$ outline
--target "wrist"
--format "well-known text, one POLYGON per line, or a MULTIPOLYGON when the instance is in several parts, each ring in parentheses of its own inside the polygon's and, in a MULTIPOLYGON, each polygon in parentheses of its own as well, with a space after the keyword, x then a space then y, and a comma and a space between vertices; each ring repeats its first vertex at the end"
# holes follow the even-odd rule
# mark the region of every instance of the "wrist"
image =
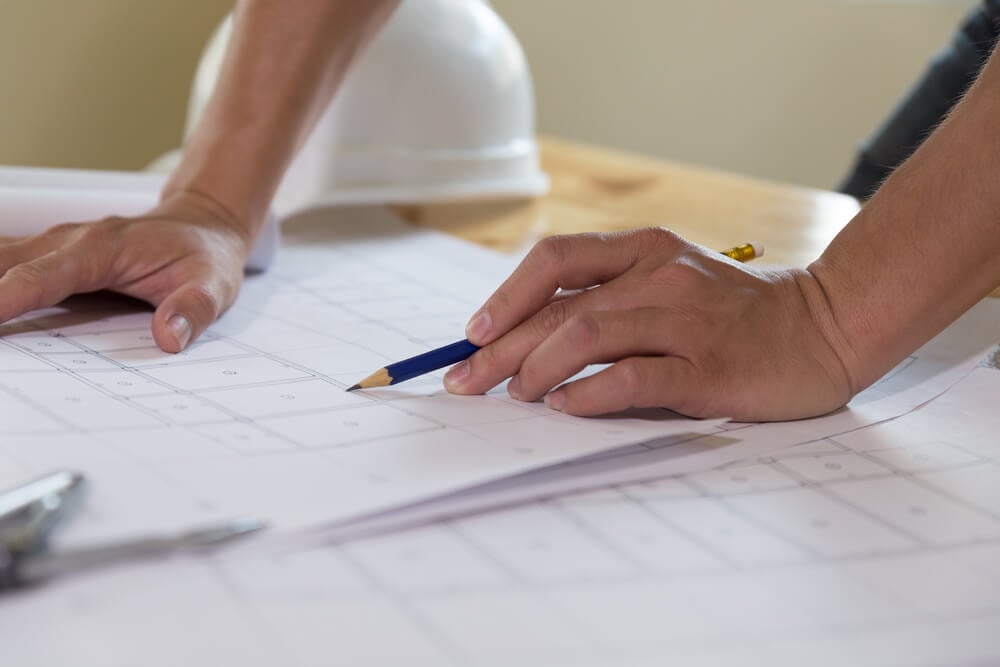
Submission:
POLYGON ((202 122, 197 132, 186 142, 180 164, 170 176, 161 196, 164 200, 180 192, 188 192, 209 199, 227 212, 229 216, 247 227, 251 237, 255 238, 267 220, 273 196, 279 185, 290 154, 282 142, 268 142, 268 138, 280 134, 276 128, 268 126, 261 121, 232 122, 230 127, 224 127, 218 122, 202 122))
POLYGON ((793 269, 790 273, 818 337, 818 349, 814 353, 818 361, 824 365, 830 378, 841 378, 846 391, 848 400, 875 380, 878 376, 869 379, 866 370, 866 359, 862 351, 865 347, 864 342, 855 340, 846 334, 844 324, 838 320, 829 290, 833 287, 826 278, 824 268, 817 260, 805 270, 793 269))
POLYGON ((234 242, 235 248, 245 260, 250 255, 258 235, 259 228, 229 208, 226 204, 210 194, 193 188, 169 190, 165 189, 154 213, 188 220, 202 226, 221 231, 234 242))
POLYGON ((188 166, 186 155, 185 160, 169 178, 160 195, 161 203, 181 198, 198 202, 229 223, 244 229, 249 237, 255 238, 265 221, 269 210, 271 196, 261 197, 259 193, 251 196, 252 180, 235 167, 227 169, 225 165, 188 166))

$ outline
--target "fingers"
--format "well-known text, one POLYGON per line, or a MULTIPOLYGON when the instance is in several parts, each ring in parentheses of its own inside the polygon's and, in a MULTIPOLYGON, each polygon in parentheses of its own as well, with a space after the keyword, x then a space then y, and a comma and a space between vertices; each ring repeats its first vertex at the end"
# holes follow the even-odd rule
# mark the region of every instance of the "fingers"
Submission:
POLYGON ((482 394, 516 373, 527 356, 570 319, 585 312, 605 311, 615 307, 620 307, 626 295, 619 295, 613 282, 600 287, 584 291, 572 297, 550 300, 547 305, 525 322, 506 334, 478 351, 467 360, 456 365, 445 376, 444 381, 447 391, 458 394, 482 394))
POLYGON ((231 286, 209 274, 186 282, 166 297, 157 307, 153 317, 152 328, 153 337, 159 347, 166 352, 180 352, 206 329, 232 304, 239 286, 231 286))
POLYGON ((0 321, 4 321, 28 311, 55 305, 74 293, 94 291, 103 288, 112 255, 112 248, 104 234, 94 226, 75 223, 68 223, 55 226, 36 236, 11 240, 0 245, 0 321))
MULTIPOLYGON (((546 397, 546 403, 553 409, 580 416, 589 416, 615 412, 634 407, 667 407, 687 414, 702 416, 709 410, 703 378, 698 378, 687 359, 673 356, 672 320, 669 312, 654 308, 640 308, 626 311, 595 311, 583 309, 568 318, 529 352, 508 387, 513 398, 532 402, 591 364, 617 362, 612 366, 592 376, 575 381, 558 388, 546 397)), ((508 357, 502 353, 493 358, 491 350, 502 347, 519 329, 485 348, 471 358, 464 384, 445 378, 449 391, 468 394, 474 391, 455 391, 455 387, 483 391, 482 387, 509 370, 504 364, 516 365, 517 357, 508 357), (478 384, 486 366, 491 362, 501 364, 488 370, 494 375, 478 384)))
POLYGON ((27 238, 0 238, 0 275, 5 273, 16 265, 28 262, 58 249, 62 246, 55 240, 57 231, 65 231, 74 225, 67 224, 50 229, 47 233, 27 238))
POLYGON ((157 307, 152 327, 155 340, 164 351, 179 352, 205 330, 234 301, 242 280, 245 238, 234 231, 231 225, 203 219, 186 210, 175 216, 154 215, 131 219, 111 218, 91 223, 58 225, 34 237, 0 244, 0 321, 59 302, 72 294, 107 289, 146 301, 157 307))
POLYGON ((23 239, 3 239, 0 248, 0 276, 5 273, 11 268, 28 260, 39 255, 38 251, 32 255, 26 246, 28 246, 23 239))
POLYGON ((640 230, 642 231, 616 234, 583 234, 548 238, 537 244, 512 274, 470 320, 465 333, 470 341, 481 346, 490 343, 541 309, 559 289, 582 289, 602 284, 623 273, 635 264, 651 236, 664 237, 674 235, 664 231, 640 230))
POLYGON ((670 354, 671 323, 663 309, 642 308, 633 310, 587 312, 573 316, 528 354, 508 386, 510 395, 519 400, 536 401, 553 388, 592 364, 607 363, 634 356, 661 356, 670 354))
POLYGON ((546 403, 550 408, 578 416, 593 416, 621 411, 634 407, 665 407, 690 416, 703 417, 714 416, 705 400, 705 390, 693 367, 687 360, 677 357, 629 357, 596 374, 570 383, 554 391, 546 397, 546 403))
POLYGON ((0 279, 0 323, 29 311, 47 307, 57 304, 76 292, 97 289, 91 284, 91 278, 84 262, 73 252, 53 251, 32 260, 22 263, 16 263, 7 269, 0 279))

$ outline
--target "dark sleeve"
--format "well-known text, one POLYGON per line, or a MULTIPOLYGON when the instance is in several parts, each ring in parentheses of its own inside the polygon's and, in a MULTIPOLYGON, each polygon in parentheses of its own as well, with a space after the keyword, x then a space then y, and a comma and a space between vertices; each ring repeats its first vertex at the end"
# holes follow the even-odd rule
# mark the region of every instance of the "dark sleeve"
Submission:
POLYGON ((868 199, 891 172, 909 156, 941 121, 975 79, 996 44, 1000 30, 1000 0, 984 0, 981 6, 970 13, 950 44, 933 59, 922 76, 913 86, 879 129, 860 148, 856 163, 840 187, 840 191, 862 200, 868 199))

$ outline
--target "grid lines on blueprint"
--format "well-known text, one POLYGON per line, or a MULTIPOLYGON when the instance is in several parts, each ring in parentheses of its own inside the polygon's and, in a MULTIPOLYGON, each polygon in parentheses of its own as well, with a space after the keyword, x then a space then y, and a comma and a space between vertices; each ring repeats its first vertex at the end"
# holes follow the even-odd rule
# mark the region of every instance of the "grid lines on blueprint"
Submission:
MULTIPOLYGON (((418 655, 447 664, 624 664, 650 656, 687 659, 696 664, 768 664, 930 664, 975 665, 1000 654, 995 638, 1000 624, 1000 446, 984 426, 947 438, 922 427, 936 416, 926 408, 902 419, 711 471, 580 494, 291 556, 286 560, 219 563, 217 572, 229 593, 259 611, 269 630, 282 637, 293 637, 292 620, 320 623, 332 606, 345 616, 353 604, 382 605, 377 627, 357 621, 370 663, 418 655), (401 637, 401 642, 372 648, 372 636, 401 637), (280 578, 294 569, 296 585, 280 578)), ((1000 371, 976 371, 993 375, 988 384, 975 377, 965 383, 967 395, 1000 388, 1000 371)), ((322 664, 316 655, 303 657, 304 664, 322 664)))
MULTIPOLYGON (((61 596, 33 597, 26 602, 83 606, 93 611, 76 622, 80 632, 100 632, 102 608, 145 619, 136 631, 154 643, 166 627, 172 636, 197 636, 201 615, 173 613, 193 599, 211 620, 212 635, 195 644, 200 655, 213 646, 227 655, 242 649, 241 665, 328 665, 332 655, 353 665, 655 665, 672 661, 687 665, 985 665, 1000 658, 1000 492, 1000 447, 992 436, 996 423, 976 423, 944 433, 932 426, 960 405, 995 394, 1000 385, 1000 370, 978 369, 944 397, 899 419, 713 470, 542 501, 375 538, 272 555, 238 554, 181 564, 108 573, 105 578, 69 581, 61 596), (141 584, 142 597, 108 591, 131 591, 141 584)), ((192 659, 180 642, 163 646, 163 665, 192 659)), ((24 614, 2 615, 3 625, 17 631, 24 614)))
POLYGON ((90 518, 135 515, 126 522, 105 521, 109 537, 139 525, 140 504, 171 529, 194 521, 234 514, 259 513, 288 529, 352 517, 579 457, 687 429, 688 421, 662 411, 640 419, 582 420, 510 399, 503 387, 482 397, 448 396, 437 372, 399 386, 354 393, 345 389, 380 367, 461 337, 466 318, 510 270, 511 260, 440 235, 406 229, 393 218, 386 228, 287 249, 269 275, 248 277, 237 304, 185 351, 175 355, 160 352, 150 334, 151 313, 135 304, 96 295, 28 315, 0 327, 0 433, 0 482, 46 473, 53 461, 85 471, 104 498, 138 496, 136 508, 97 509, 98 502, 87 503, 90 518))

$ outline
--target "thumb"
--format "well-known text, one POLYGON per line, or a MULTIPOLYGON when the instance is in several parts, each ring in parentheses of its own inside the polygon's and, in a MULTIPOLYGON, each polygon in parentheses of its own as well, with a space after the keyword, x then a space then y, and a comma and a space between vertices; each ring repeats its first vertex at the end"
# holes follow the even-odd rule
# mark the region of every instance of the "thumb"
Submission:
POLYGON ((164 299, 155 310, 152 325, 152 334, 158 346, 164 351, 175 353, 183 350, 212 324, 230 303, 233 298, 218 280, 204 279, 196 279, 183 284, 164 299))

